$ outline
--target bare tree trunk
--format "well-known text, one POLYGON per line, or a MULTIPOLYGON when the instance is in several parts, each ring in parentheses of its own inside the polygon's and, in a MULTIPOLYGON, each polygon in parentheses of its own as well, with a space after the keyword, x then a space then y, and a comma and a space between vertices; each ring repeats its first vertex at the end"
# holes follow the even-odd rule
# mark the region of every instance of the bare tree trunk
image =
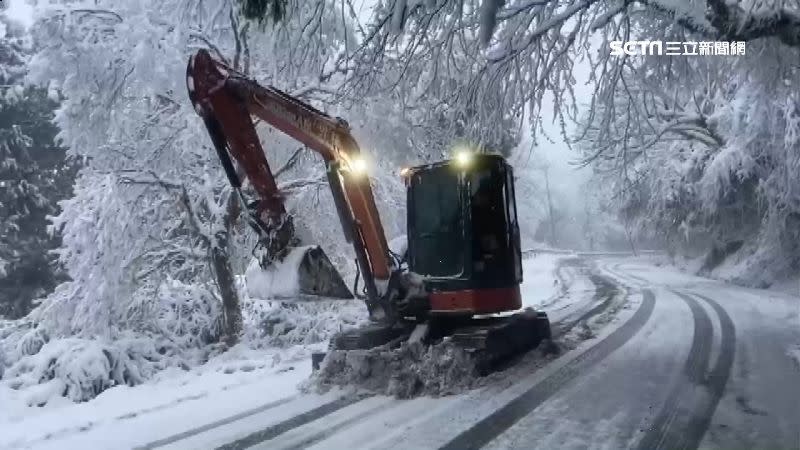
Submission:
POLYGON ((628 242, 631 248, 632 252, 634 256, 638 256, 638 255, 630 230, 630 226, 628 221, 626 218, 625 223, 625 231, 628 242))
POLYGON ((554 248, 556 245, 556 235, 554 219, 553 212, 553 208, 550 190, 549 181, 549 166, 544 166, 544 173, 546 185, 546 190, 548 206, 548 210, 550 226, 551 244, 554 248))
MULTIPOLYGON (((224 222, 224 230, 216 234, 211 256, 212 263, 223 304, 223 325, 224 339, 228 347, 238 343, 243 327, 243 319, 240 300, 236 286, 235 276, 231 266, 229 248, 232 231, 241 211, 237 197, 232 191, 227 200, 224 222)), ((240 23, 232 7, 229 16, 231 26, 234 31, 235 49, 233 60, 234 69, 242 71, 245 75, 249 74, 250 60, 250 54, 247 35, 250 23, 240 23)), ((302 148, 296 151, 281 170, 285 170, 293 165, 302 148)), ((243 169, 238 163, 234 162, 236 172, 239 178, 244 179, 243 169)))
POLYGON ((199 222, 194 213, 188 193, 184 185, 170 183, 160 179, 155 173, 151 173, 153 180, 139 180, 122 178, 122 182, 133 184, 155 184, 160 186, 168 192, 172 190, 178 190, 180 203, 186 213, 189 226, 205 243, 211 247, 211 265, 222 300, 223 306, 223 329, 224 339, 229 346, 237 343, 242 330, 243 322, 240 302, 236 288, 235 277, 230 262, 229 248, 230 236, 234 225, 240 214, 239 204, 235 195, 229 195, 227 201, 224 221, 224 229, 215 234, 213 242, 209 242, 205 235, 201 234, 199 222))
POLYGON ((219 232, 215 235, 216 240, 211 253, 213 267, 223 304, 223 328, 225 342, 230 346, 237 343, 242 330, 243 321, 240 301, 236 287, 235 278, 230 262, 230 256, 228 251, 232 226, 239 214, 239 209, 235 198, 232 194, 228 200, 226 208, 225 230, 219 232))

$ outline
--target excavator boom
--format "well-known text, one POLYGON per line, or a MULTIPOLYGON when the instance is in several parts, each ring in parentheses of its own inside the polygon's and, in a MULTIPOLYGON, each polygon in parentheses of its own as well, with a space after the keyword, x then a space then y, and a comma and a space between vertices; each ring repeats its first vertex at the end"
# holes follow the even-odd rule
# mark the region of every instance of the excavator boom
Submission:
MULTIPOLYGON (((192 104, 203 120, 233 188, 240 192, 242 185, 241 173, 250 182, 258 197, 251 217, 264 242, 266 264, 285 255, 295 242, 293 225, 258 137, 252 117, 257 118, 297 140, 320 155, 325 162, 332 193, 345 237, 352 243, 367 293, 368 304, 377 304, 381 296, 380 287, 385 286, 395 270, 368 177, 357 165, 362 162, 359 148, 345 120, 332 117, 306 103, 270 86, 264 87, 223 63, 214 59, 206 50, 199 50, 189 61, 187 69, 187 86, 192 104)), ((328 261, 325 267, 332 269, 328 261)))

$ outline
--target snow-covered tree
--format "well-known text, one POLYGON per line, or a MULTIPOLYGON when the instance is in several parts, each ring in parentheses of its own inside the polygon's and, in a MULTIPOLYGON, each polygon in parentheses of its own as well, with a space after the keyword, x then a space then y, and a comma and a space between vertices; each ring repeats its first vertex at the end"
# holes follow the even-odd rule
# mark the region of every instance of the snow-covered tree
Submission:
MULTIPOLYGON (((137 383, 165 365, 200 361, 222 336, 234 342, 243 330, 248 337, 260 331, 241 326, 261 326, 250 316, 241 317, 241 302, 249 312, 253 305, 240 295, 238 280, 253 247, 253 235, 238 218, 239 210, 209 139, 186 94, 185 70, 190 54, 201 47, 265 85, 270 84, 324 107, 336 94, 336 73, 331 64, 352 39, 337 10, 303 2, 287 4, 285 19, 257 29, 241 18, 238 1, 208 2, 189 0, 116 2, 112 1, 64 1, 42 5, 33 33, 40 47, 30 63, 28 81, 61 93, 64 98, 55 116, 60 138, 71 156, 85 161, 77 177, 74 197, 61 203, 63 211, 54 218, 54 227, 64 234, 60 258, 72 280, 62 284, 2 342, 12 367, 4 375, 28 383, 55 377, 77 383, 65 387, 64 394, 78 400, 116 383, 137 383), (34 374, 43 367, 54 366, 77 352, 86 352, 86 357, 121 369, 101 374, 48 373, 41 378, 34 374), (62 344, 65 339, 78 339, 69 345, 62 344)), ((320 243, 345 273, 353 265, 350 245, 343 238, 326 183, 321 159, 268 127, 262 127, 261 138, 302 239, 320 243)), ((401 154, 386 134, 382 148, 364 146, 374 157, 375 190, 389 236, 399 233, 403 209, 395 208, 403 188, 395 168, 382 163, 380 153, 401 154)), ((281 328, 294 331, 294 343, 324 338, 335 328, 325 307, 294 307, 293 323, 281 328)), ((387 120, 365 106, 348 115, 358 137, 374 133, 370 122, 387 120)))
MULTIPOLYGON (((189 54, 197 47, 210 48, 218 57, 247 72, 267 75, 258 78, 291 91, 301 85, 311 94, 318 83, 313 74, 321 72, 326 60, 322 51, 295 57, 304 47, 296 42, 303 37, 299 25, 308 11, 301 7, 291 11, 295 18, 271 33, 250 34, 247 24, 240 23, 233 1, 209 5, 199 2, 177 1, 170 2, 98 3, 89 8, 73 1, 50 9, 34 30, 43 47, 31 63, 31 80, 60 89, 66 98, 56 117, 63 139, 71 154, 90 160, 79 175, 75 198, 64 203, 64 211, 57 219, 57 226, 64 230, 65 248, 61 256, 74 281, 62 287, 39 312, 48 318, 69 318, 54 328, 66 333, 82 331, 108 335, 118 326, 153 328, 153 317, 163 313, 155 302, 161 291, 181 283, 208 283, 208 293, 197 301, 212 302, 215 295, 236 296, 229 243, 233 225, 232 196, 201 123, 186 100, 184 73, 189 54), (66 309, 66 313, 46 313, 51 308, 66 309)), ((212 316, 205 332, 186 335, 187 339, 213 339, 217 333, 212 316)), ((281 157, 281 150, 267 147, 271 156, 281 157)), ((325 38, 335 48, 334 30, 325 38)), ((237 333, 235 324, 228 331, 237 333)))
POLYGON ((795 188, 788 181, 796 177, 794 68, 800 41, 800 3, 793 1, 712 0, 666 1, 598 1, 388 0, 380 2, 359 46, 348 58, 350 87, 368 86, 397 65, 422 86, 437 86, 436 96, 486 131, 506 117, 520 117, 527 112, 533 128, 540 131, 544 95, 552 95, 554 113, 562 125, 564 134, 585 142, 583 154, 613 178, 619 190, 632 194, 622 205, 625 222, 641 219, 668 235, 667 240, 707 232, 723 254, 747 242, 746 262, 741 269, 753 278, 768 279, 798 268, 795 188), (736 57, 612 57, 608 41, 646 40, 746 42, 747 55, 736 57), (573 88, 579 71, 593 86, 592 95, 578 99, 573 88))
MULTIPOLYGON (((799 49, 768 40, 748 43, 748 56, 690 58, 678 56, 649 57, 627 63, 618 76, 626 89, 616 92, 611 103, 599 105, 586 120, 582 133, 584 156, 593 163, 601 185, 613 187, 609 193, 619 200, 623 218, 662 235, 671 249, 693 256, 707 255, 702 269, 710 271, 726 262, 725 277, 747 284, 766 285, 797 270, 800 264, 796 218, 800 199, 791 179, 800 175, 797 171, 798 145, 795 137, 797 101, 794 85, 799 81, 790 61, 797 57, 799 49)), ((655 37, 667 41, 691 40, 680 30, 665 30, 655 37)))
POLYGON ((553 95, 555 108, 567 118, 577 118, 579 100, 574 97, 575 70, 584 70, 587 62, 596 86, 592 104, 609 99, 622 86, 618 73, 629 59, 610 57, 608 40, 633 40, 638 36, 656 40, 666 31, 681 32, 705 40, 746 41, 771 38, 793 47, 800 45, 800 23, 797 1, 707 0, 671 1, 629 0, 600 1, 537 0, 384 0, 379 2, 358 46, 347 61, 353 65, 353 82, 356 87, 368 84, 373 76, 381 76, 390 65, 397 64, 415 81, 423 66, 429 78, 420 78, 422 88, 435 85, 453 101, 450 106, 466 113, 475 110, 474 122, 489 124, 510 113, 519 118, 527 107, 535 124, 538 119, 543 97, 547 92, 553 95))
POLYGON ((57 201, 70 195, 74 170, 66 163, 64 149, 57 147, 54 142, 56 128, 51 122, 56 104, 43 89, 23 86, 25 61, 32 51, 31 43, 21 26, 0 14, 0 316, 15 318, 25 315, 31 308, 31 301, 43 296, 54 288, 59 278, 54 255, 49 252, 58 246, 58 238, 48 232, 46 215, 57 212, 57 201))

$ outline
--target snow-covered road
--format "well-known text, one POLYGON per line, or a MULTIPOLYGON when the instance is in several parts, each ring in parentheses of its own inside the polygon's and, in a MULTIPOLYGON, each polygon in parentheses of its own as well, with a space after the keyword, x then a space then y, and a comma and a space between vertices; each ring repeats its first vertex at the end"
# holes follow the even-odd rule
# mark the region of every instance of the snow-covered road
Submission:
MULTIPOLYGON (((293 448, 336 449, 431 448, 459 449, 478 448, 640 448, 800 448, 800 313, 800 299, 795 295, 748 289, 691 276, 635 258, 585 257, 540 254, 525 261, 524 296, 528 304, 547 310, 566 352, 548 362, 534 352, 503 372, 491 375, 486 387, 455 396, 403 400, 360 393, 331 392, 324 395, 299 394, 293 385, 308 374, 308 360, 295 361, 288 370, 265 374, 255 370, 239 375, 238 382, 194 392, 189 381, 174 388, 187 390, 181 402, 166 402, 162 408, 128 408, 133 412, 124 415, 110 392, 105 402, 117 408, 114 418, 92 412, 92 402, 103 406, 104 396, 86 404, 60 410, 79 416, 55 426, 46 424, 46 415, 0 424, 10 432, 0 434, 0 448, 151 448, 166 449, 223 448, 293 448)), ((131 394, 158 395, 157 387, 128 388, 131 394)))
MULTIPOLYGON (((638 289, 650 289, 660 298, 658 304, 678 304, 683 301, 681 316, 693 332, 690 347, 677 355, 683 367, 681 375, 672 377, 667 401, 659 402, 655 419, 646 423, 650 428, 638 448, 655 448, 659 438, 667 441, 660 446, 666 448, 705 448, 716 449, 745 448, 800 448, 800 360, 796 351, 800 341, 800 285, 791 294, 751 289, 686 275, 672 268, 660 268, 634 260, 604 260, 600 266, 625 283, 638 289)), ((658 338, 667 338, 667 333, 659 333, 658 338)))

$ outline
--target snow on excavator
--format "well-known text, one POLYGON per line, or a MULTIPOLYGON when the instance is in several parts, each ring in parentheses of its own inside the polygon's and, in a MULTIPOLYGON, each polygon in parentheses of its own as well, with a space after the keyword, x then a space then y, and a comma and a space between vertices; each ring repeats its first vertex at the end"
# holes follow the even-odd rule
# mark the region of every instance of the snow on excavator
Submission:
POLYGON ((500 155, 460 153, 455 159, 406 169, 401 174, 407 187, 407 251, 398 259, 390 251, 360 151, 345 120, 334 118, 273 87, 264 87, 211 57, 208 52, 202 49, 189 59, 186 83, 193 106, 203 120, 232 187, 248 210, 248 223, 258 233, 260 249, 256 265, 247 270, 248 289, 255 289, 271 278, 292 279, 297 288, 267 293, 272 299, 349 298, 354 297, 320 246, 303 245, 295 235, 292 217, 288 214, 250 116, 255 116, 320 154, 325 161, 329 185, 345 238, 354 246, 358 272, 354 294, 365 299, 371 320, 368 326, 338 333, 331 341, 331 350, 366 349, 409 341, 433 343, 447 337, 468 349, 480 374, 489 373, 497 363, 521 354, 550 338, 550 325, 546 313, 521 308, 522 263, 512 169, 500 155), (249 203, 244 197, 242 175, 250 181, 257 198, 249 203), (360 294, 358 279, 364 284, 360 294))

